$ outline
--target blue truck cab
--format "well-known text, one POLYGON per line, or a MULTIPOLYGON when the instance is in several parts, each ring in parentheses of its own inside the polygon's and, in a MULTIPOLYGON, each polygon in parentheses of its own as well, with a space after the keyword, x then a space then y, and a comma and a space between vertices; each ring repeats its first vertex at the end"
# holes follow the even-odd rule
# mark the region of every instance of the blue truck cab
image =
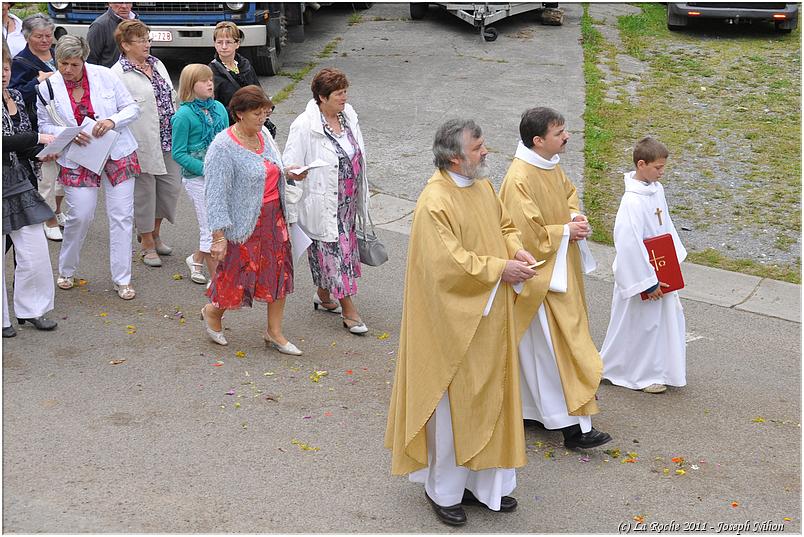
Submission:
MULTIPOLYGON (((213 48, 213 29, 219 21, 228 20, 233 22, 244 32, 239 52, 249 58, 258 75, 269 76, 277 74, 281 67, 281 53, 288 41, 303 41, 304 3, 178 2, 135 2, 131 8, 138 18, 150 27, 153 47, 172 47, 213 48)), ((69 3, 48 3, 49 14, 55 23, 54 37, 58 38, 65 34, 86 36, 90 24, 109 8, 106 2, 73 2, 69 3)))

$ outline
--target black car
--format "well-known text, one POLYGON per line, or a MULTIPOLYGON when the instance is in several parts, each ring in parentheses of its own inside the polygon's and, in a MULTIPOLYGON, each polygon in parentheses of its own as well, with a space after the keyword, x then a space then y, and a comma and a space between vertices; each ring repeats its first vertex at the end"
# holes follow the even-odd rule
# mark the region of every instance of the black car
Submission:
POLYGON ((721 19, 731 24, 761 22, 770 22, 774 23, 776 30, 783 33, 788 33, 797 27, 798 19, 799 3, 763 3, 759 2, 743 3, 694 2, 690 3, 667 3, 667 26, 669 30, 675 31, 685 28, 692 19, 721 19))

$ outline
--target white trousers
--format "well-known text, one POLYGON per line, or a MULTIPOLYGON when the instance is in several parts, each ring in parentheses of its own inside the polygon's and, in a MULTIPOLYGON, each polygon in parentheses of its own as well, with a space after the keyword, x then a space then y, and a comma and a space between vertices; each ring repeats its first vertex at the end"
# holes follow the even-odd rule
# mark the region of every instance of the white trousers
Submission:
MULTIPOLYGON (((109 247, 110 267, 112 279, 115 284, 128 285, 131 279, 133 217, 133 198, 135 179, 130 179, 112 187, 104 173, 101 179, 102 187, 105 193, 106 209, 109 227, 109 247)), ((64 186, 66 205, 62 247, 59 258, 59 274, 66 277, 74 276, 79 264, 81 250, 95 215, 99 188, 91 187, 74 187, 64 186)))
POLYGON ((413 482, 424 483, 427 495, 437 504, 443 507, 450 507, 461 503, 465 490, 469 490, 482 502, 492 510, 499 511, 501 498, 511 493, 516 486, 516 469, 496 468, 473 471, 465 467, 456 465, 455 452, 448 393, 445 393, 426 425, 428 459, 429 467, 410 473, 409 480, 413 482))
POLYGON ((199 251, 206 253, 210 253, 212 238, 211 231, 208 226, 207 214, 205 196, 205 182, 203 177, 191 179, 182 178, 182 182, 195 208, 199 229, 200 238, 199 243, 199 251))
POLYGON ((546 428, 552 430, 579 424, 582 432, 588 432, 592 429, 591 416, 569 416, 558 369, 545 308, 542 304, 519 344, 520 368, 520 387, 523 409, 523 418, 541 422, 546 428))
MULTIPOLYGON (((14 311, 16 317, 25 319, 40 317, 54 308, 54 297, 55 289, 47 241, 41 230, 41 224, 35 224, 13 231, 8 234, 13 242, 17 265, 14 271, 14 311)), ((7 297, 6 278, 4 273, 3 286, 3 328, 11 326, 7 297)), ((5 251, 6 235, 3 234, 3 251, 5 251)))
POLYGON ((38 188, 39 192, 51 209, 55 211, 55 197, 60 196, 64 196, 64 189, 57 179, 59 172, 59 166, 56 161, 42 162, 41 169, 41 177, 39 181, 38 188))

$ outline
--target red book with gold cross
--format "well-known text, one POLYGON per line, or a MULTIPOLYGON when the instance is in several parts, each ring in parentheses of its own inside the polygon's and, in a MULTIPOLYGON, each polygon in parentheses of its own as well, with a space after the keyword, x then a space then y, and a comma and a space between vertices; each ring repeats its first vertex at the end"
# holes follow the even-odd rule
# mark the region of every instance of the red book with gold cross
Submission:
MULTIPOLYGON (((669 284, 669 287, 662 287, 662 292, 667 293, 681 289, 685 286, 673 240, 671 234, 664 234, 654 237, 648 238, 643 241, 647 249, 649 261, 654 268, 657 274, 658 280, 663 283, 669 284)), ((648 294, 642 291, 641 296, 642 300, 647 300, 648 294)))

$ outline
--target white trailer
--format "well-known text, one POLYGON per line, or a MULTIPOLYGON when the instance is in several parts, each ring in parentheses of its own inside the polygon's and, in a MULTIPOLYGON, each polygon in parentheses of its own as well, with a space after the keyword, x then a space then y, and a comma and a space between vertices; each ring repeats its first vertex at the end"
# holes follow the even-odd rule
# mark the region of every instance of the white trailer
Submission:
MULTIPOLYGON (((557 4, 529 3, 432 3, 432 4, 440 7, 452 15, 474 26, 485 41, 494 41, 498 36, 498 31, 490 25, 508 17, 531 11, 539 10, 550 15, 549 20, 542 16, 542 22, 549 24, 561 24, 561 11, 557 9, 557 4)), ((418 20, 424 18, 431 3, 411 3, 410 8, 411 19, 418 20)))

